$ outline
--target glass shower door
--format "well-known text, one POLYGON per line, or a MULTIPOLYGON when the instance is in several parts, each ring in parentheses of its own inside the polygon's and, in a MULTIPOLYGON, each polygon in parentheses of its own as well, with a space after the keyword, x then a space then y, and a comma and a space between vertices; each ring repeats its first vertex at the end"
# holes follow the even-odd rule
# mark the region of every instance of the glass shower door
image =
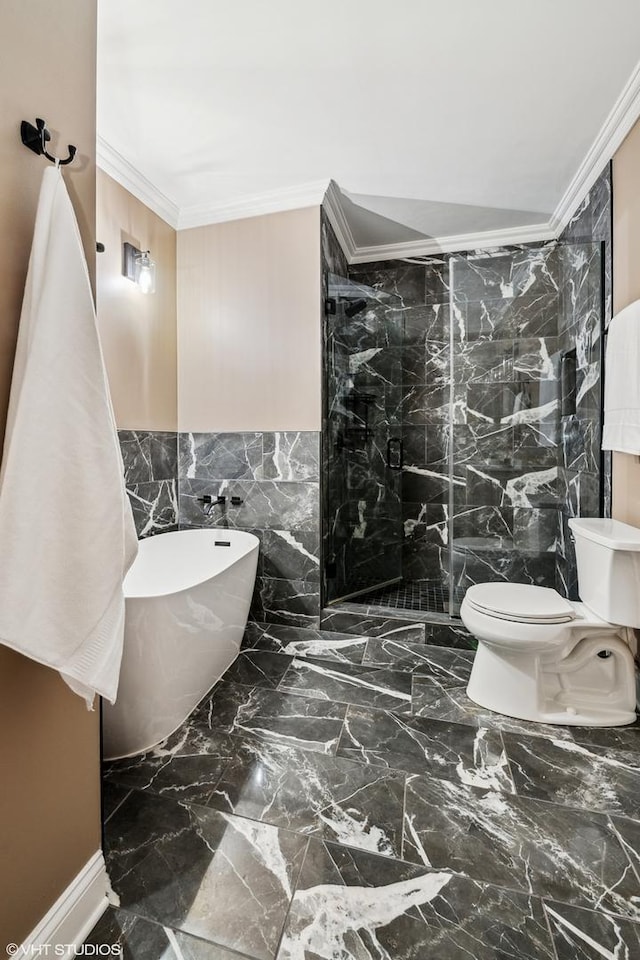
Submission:
POLYGON ((571 515, 596 516, 601 508, 600 428, 601 420, 601 356, 603 316, 602 255, 600 243, 558 243, 452 257, 450 266, 452 323, 451 328, 452 371, 451 394, 452 424, 449 575, 450 607, 455 614, 467 588, 474 583, 499 580, 553 587, 568 596, 575 596, 575 562, 566 522, 571 515))
POLYGON ((323 502, 324 524, 325 598, 328 603, 363 595, 400 580, 402 575, 402 443, 400 425, 402 365, 402 314, 377 298, 375 290, 330 274, 324 324, 325 372, 324 487, 323 502))

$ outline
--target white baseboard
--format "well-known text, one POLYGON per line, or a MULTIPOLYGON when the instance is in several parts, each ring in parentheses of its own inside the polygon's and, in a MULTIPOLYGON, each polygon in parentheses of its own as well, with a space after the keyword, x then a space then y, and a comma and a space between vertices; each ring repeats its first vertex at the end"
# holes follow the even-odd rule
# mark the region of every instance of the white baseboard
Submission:
POLYGON ((68 886, 17 951, 16 956, 25 958, 38 956, 37 947, 50 944, 50 948, 46 953, 42 950, 39 955, 71 958, 74 954, 74 947, 81 945, 89 932, 107 908, 110 887, 102 850, 98 850, 85 865, 68 886))

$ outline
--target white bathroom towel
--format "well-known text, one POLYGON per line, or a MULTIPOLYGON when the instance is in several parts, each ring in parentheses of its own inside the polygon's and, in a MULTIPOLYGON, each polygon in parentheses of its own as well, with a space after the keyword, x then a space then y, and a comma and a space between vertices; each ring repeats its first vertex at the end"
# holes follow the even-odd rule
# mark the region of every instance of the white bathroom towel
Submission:
POLYGON ((640 300, 636 300, 617 314, 612 320, 608 328, 605 364, 605 391, 602 448, 632 454, 640 454, 640 300))
POLYGON ((121 456, 98 335, 90 282, 76 219, 60 170, 50 166, 43 176, 20 322, 0 480, 0 642, 37 661, 58 670, 67 684, 91 706, 96 692, 113 702, 116 696, 123 641, 124 619, 123 579, 137 552, 137 539, 124 484, 121 456))

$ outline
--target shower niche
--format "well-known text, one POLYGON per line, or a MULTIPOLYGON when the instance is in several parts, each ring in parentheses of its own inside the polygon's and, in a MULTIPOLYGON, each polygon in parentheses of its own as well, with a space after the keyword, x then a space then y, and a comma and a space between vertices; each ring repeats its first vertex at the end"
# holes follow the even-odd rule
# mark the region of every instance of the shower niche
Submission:
POLYGON ((597 516, 602 508, 600 436, 602 405, 601 360, 603 317, 602 249, 600 243, 552 243, 347 266, 326 220, 322 226, 325 263, 323 478, 323 585, 325 605, 347 601, 400 610, 455 617, 467 587, 476 582, 504 580, 550 586, 573 599, 576 587, 575 566, 567 524, 569 516, 597 516))

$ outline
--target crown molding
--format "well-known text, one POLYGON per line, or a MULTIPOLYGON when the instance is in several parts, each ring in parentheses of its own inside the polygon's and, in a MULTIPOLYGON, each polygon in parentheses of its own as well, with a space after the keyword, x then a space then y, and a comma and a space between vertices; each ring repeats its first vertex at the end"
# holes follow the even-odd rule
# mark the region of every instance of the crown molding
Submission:
POLYGON ((327 189, 322 205, 348 263, 356 262, 355 258, 358 252, 349 223, 345 215, 341 200, 342 195, 336 182, 331 180, 327 189))
POLYGON ((562 197, 550 219, 550 226, 558 236, 563 231, 587 195, 605 166, 612 158, 632 127, 640 116, 640 62, 639 62, 604 122, 581 164, 562 197))
POLYGON ((403 259, 434 255, 444 253, 507 246, 555 239, 556 235, 550 227, 548 222, 538 224, 443 237, 356 248, 355 254, 350 258, 350 263, 364 263, 376 260, 403 259))
POLYGON ((312 206, 320 206, 331 181, 327 179, 303 183, 293 187, 264 192, 226 203, 207 203, 181 207, 178 218, 178 226, 179 230, 242 219, 312 206))
POLYGON ((96 160, 98 166, 172 227, 177 228, 179 216, 179 207, 163 193, 103 138, 98 135, 96 150, 96 160))
POLYGON ((377 260, 402 259, 466 250, 487 248, 557 239, 585 199, 593 185, 640 115, 640 62, 634 70, 550 218, 546 222, 518 227, 381 245, 357 246, 343 208, 340 189, 333 180, 323 179, 279 190, 268 191, 225 203, 203 203, 180 208, 100 136, 97 142, 97 162, 100 167, 174 228, 180 230, 322 204, 349 263, 359 263, 377 260))

